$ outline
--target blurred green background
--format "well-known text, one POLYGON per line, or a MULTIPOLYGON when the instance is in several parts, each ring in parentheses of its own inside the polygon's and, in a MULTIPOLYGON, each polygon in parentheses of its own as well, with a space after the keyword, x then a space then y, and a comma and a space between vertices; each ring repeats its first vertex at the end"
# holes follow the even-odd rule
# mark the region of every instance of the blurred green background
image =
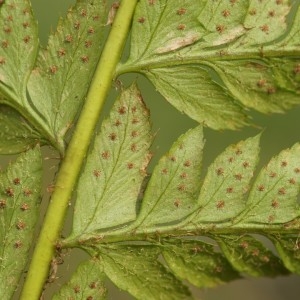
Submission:
MULTIPOLYGON (((283 115, 274 115, 266 116, 255 113, 250 114, 259 128, 245 128, 237 132, 224 131, 216 132, 209 129, 205 129, 206 146, 204 154, 204 172, 213 159, 228 145, 263 131, 261 165, 265 164, 271 156, 288 147, 300 140, 300 106, 283 115)), ((227 285, 201 291, 195 291, 196 299, 211 300, 254 300, 295 300, 300 298, 300 276, 290 276, 285 278, 267 279, 246 279, 233 282, 227 285)), ((163 99, 155 90, 147 80, 135 74, 120 78, 126 84, 136 79, 143 93, 144 99, 151 112, 151 118, 154 132, 156 132, 156 139, 152 150, 154 154, 153 165, 162 154, 167 150, 177 137, 188 129, 196 125, 196 123, 176 110, 163 99)), ((41 45, 45 46, 50 32, 55 29, 59 16, 63 16, 69 7, 76 0, 31 0, 36 17, 39 23, 41 45)), ((68 278, 80 260, 84 259, 85 254, 76 250, 75 254, 67 255, 65 262, 58 274, 60 278, 51 285, 50 292, 59 288, 68 278)), ((109 295, 109 299, 127 300, 132 298, 114 288, 109 295)), ((45 161, 45 173, 51 180, 56 169, 51 167, 53 161, 45 161)), ((113 89, 111 95, 108 100, 104 114, 109 110, 116 93, 113 89)), ((44 294, 45 299, 51 299, 50 294, 44 294)), ((53 152, 45 151, 46 155, 53 156, 53 152)))

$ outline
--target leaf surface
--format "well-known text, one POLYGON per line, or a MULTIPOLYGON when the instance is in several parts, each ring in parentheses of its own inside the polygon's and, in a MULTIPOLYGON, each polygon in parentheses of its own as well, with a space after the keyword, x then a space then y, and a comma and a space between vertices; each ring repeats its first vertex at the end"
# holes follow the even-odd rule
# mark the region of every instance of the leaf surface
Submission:
POLYGON ((288 272, 283 265, 280 259, 277 257, 269 250, 259 241, 253 237, 249 235, 241 236, 237 236, 232 235, 221 238, 223 239, 216 238, 220 246, 222 251, 234 268, 239 272, 248 274, 254 277, 263 276, 267 276, 271 277, 288 274, 288 272))
POLYGON ((298 274, 300 274, 300 249, 299 238, 298 236, 288 235, 285 236, 283 235, 272 236, 271 238, 286 268, 290 270, 292 272, 298 274))
POLYGON ((188 215, 193 209, 199 188, 198 184, 201 167, 202 157, 202 152, 204 143, 202 129, 200 126, 189 131, 180 137, 174 144, 168 153, 162 157, 153 172, 144 195, 141 208, 137 222, 139 229, 148 227, 152 227, 157 224, 176 222, 176 223, 188 215))
POLYGON ((68 13, 66 17, 60 21, 56 31, 49 38, 47 48, 40 50, 36 66, 32 72, 28 84, 28 90, 34 107, 42 117, 44 121, 44 125, 54 138, 58 144, 63 145, 64 135, 73 124, 78 113, 84 102, 84 98, 86 94, 101 52, 104 29, 104 19, 106 15, 105 1, 86 1, 80 0, 68 13))
POLYGON ((207 287, 211 287, 222 284, 240 278, 239 273, 231 267, 226 258, 222 254, 215 251, 214 246, 201 241, 191 240, 170 241, 170 244, 166 246, 162 253, 166 262, 175 275, 183 280, 187 280, 196 286, 202 288, 207 287))
POLYGON ((1 30, 0 35, 0 94, 6 95, 5 99, 0 97, 2 104, 3 102, 16 108, 27 106, 26 91, 26 87, 29 76, 35 62, 38 46, 38 40, 37 25, 32 13, 30 1, 26 0, 7 0, 0 3, 0 26, 1 30))
POLYGON ((259 1, 255 0, 226 1, 220 0, 215 1, 161 0, 153 1, 143 0, 138 3, 133 23, 130 55, 127 61, 119 66, 118 73, 139 72, 147 76, 163 96, 180 111, 185 113, 202 124, 215 129, 234 129, 249 124, 245 113, 248 107, 264 113, 279 113, 299 103, 300 83, 300 53, 299 48, 300 16, 299 2, 291 0, 276 1, 272 0, 259 1))
POLYGON ((159 252, 157 248, 152 246, 146 246, 142 247, 138 246, 120 246, 113 248, 109 248, 105 251, 104 249, 100 252, 104 269, 105 272, 112 282, 116 284, 120 288, 127 291, 137 299, 147 299, 151 300, 164 299, 192 299, 187 287, 185 286, 157 260, 158 258, 159 252))
POLYGON ((38 132, 36 132, 22 116, 18 112, 13 109, 9 107, 4 105, 0 105, 0 154, 13 154, 22 152, 27 150, 35 145, 40 142, 41 138, 38 132))
POLYGON ((0 299, 11 299, 28 260, 29 247, 31 247, 35 224, 38 216, 38 205, 40 200, 41 186, 42 163, 39 148, 35 148, 19 156, 15 162, 10 164, 6 171, 1 172, 0 177, 0 253, 0 299))
POLYGON ((230 146, 216 158, 209 168, 200 192, 197 203, 197 210, 193 218, 193 222, 200 224, 211 223, 209 222, 220 223, 225 222, 237 215, 245 208, 245 203, 243 199, 249 188, 250 182, 258 160, 260 135, 257 136, 230 146))
POLYGON ((59 292, 54 295, 53 300, 68 299, 72 299, 76 300, 83 299, 95 299, 99 300, 106 299, 106 289, 103 283, 104 278, 103 269, 99 262, 95 258, 80 264, 70 280, 61 288, 59 292))
POLYGON ((290 149, 283 150, 278 156, 273 157, 267 166, 262 169, 253 185, 247 201, 245 211, 237 218, 241 223, 252 224, 280 223, 281 224, 288 222, 300 216, 299 203, 297 199, 299 193, 300 181, 300 145, 297 143, 290 149))
POLYGON ((143 103, 140 93, 135 84, 123 91, 113 107, 109 116, 103 123, 99 135, 96 137, 93 149, 87 158, 87 162, 79 182, 78 186, 73 227, 73 235, 86 234, 93 231, 115 226, 132 221, 136 218, 137 206, 137 201, 143 180, 147 174, 145 170, 150 158, 149 149, 152 139, 150 132, 149 114, 143 103))

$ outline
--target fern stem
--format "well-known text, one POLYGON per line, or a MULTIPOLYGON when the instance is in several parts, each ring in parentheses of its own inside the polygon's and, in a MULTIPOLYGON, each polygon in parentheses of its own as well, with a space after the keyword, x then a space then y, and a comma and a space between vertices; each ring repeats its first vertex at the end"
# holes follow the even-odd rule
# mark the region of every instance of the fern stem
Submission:
POLYGON ((87 96, 86 102, 83 108, 75 130, 62 163, 58 174, 54 191, 44 221, 34 252, 26 280, 21 295, 21 300, 39 300, 44 284, 48 277, 49 267, 54 254, 55 244, 59 238, 68 206, 84 159, 86 155, 100 113, 114 77, 116 66, 120 59, 129 30, 133 13, 138 0, 122 0, 114 21, 99 62, 87 96))

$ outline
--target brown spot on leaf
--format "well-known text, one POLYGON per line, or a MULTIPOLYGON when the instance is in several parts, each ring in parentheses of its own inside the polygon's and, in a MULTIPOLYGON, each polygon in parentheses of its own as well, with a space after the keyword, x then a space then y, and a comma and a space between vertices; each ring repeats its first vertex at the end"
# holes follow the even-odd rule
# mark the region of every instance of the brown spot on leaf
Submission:
POLYGON ((89 57, 86 55, 82 55, 84 56, 80 56, 82 57, 80 58, 83 63, 87 63, 89 61, 89 57))
POLYGON ((179 8, 176 13, 178 14, 176 15, 184 15, 186 12, 187 11, 186 8, 182 8, 184 7, 180 8, 179 8))
POLYGON ((17 222, 16 227, 18 230, 24 230, 26 226, 26 224, 22 221, 21 220, 17 222))
POLYGON ((81 9, 80 14, 82 17, 86 17, 87 15, 87 13, 85 9, 81 9))
POLYGON ((186 27, 186 25, 184 24, 179 24, 177 27, 178 30, 184 30, 186 27))
POLYGON ((264 87, 266 84, 266 80, 265 79, 261 79, 257 82, 257 86, 260 88, 264 87))
POLYGON ((30 39, 31 41, 31 37, 27 35, 27 37, 26 35, 23 39, 24 43, 27 43, 25 44, 29 43, 30 39))
POLYGON ((29 22, 23 22, 22 25, 24 29, 27 29, 29 26, 29 22))
POLYGON ((250 246, 249 245, 247 241, 242 241, 239 245, 241 248, 246 249, 250 246))
POLYGON ((4 65, 5 63, 6 62, 4 57, 0 57, 0 65, 4 65))
POLYGON ((176 199, 173 204, 175 205, 173 206, 176 206, 178 208, 180 206, 181 202, 179 199, 176 199))
POLYGON ((268 16, 270 17, 274 17, 276 13, 275 14, 275 10, 272 10, 268 12, 268 16))
POLYGON ((1 199, 0 202, 0 209, 4 209, 6 206, 6 200, 5 199, 1 199))
POLYGON ((224 169, 220 167, 221 168, 216 169, 216 173, 219 177, 220 176, 224 174, 224 169))
POLYGON ((165 168, 160 172, 165 175, 168 174, 168 170, 165 168))
POLYGON ((113 132, 114 133, 110 133, 109 135, 109 139, 112 141, 115 141, 117 138, 117 134, 113 132))
POLYGON ((296 184, 296 180, 294 178, 290 178, 289 181, 289 183, 293 185, 296 184))
POLYGON ((137 150, 137 145, 133 143, 130 148, 132 152, 136 152, 137 150))
POLYGON ((186 186, 183 184, 179 184, 181 185, 178 185, 177 189, 182 192, 183 191, 187 190, 186 189, 186 186))
POLYGON ((23 190, 23 192, 24 196, 28 197, 32 195, 32 191, 29 189, 27 188, 23 190))
POLYGON ((66 53, 66 50, 63 48, 62 48, 58 50, 57 53, 59 57, 63 57, 66 53))
POLYGON ((176 162, 176 157, 175 156, 171 156, 170 159, 172 162, 176 162))
POLYGON ((140 17, 139 19, 138 17, 138 22, 142 24, 144 23, 146 19, 144 18, 146 17, 140 17))
POLYGON ((300 168, 295 168, 294 171, 297 175, 298 174, 300 173, 300 168))
POLYGON ((51 74, 55 74, 58 70, 58 67, 55 65, 53 65, 49 67, 49 71, 51 74))
POLYGON ((80 293, 80 289, 81 290, 79 286, 77 285, 76 284, 73 288, 75 294, 80 293))
POLYGON ((101 153, 102 158, 106 160, 110 158, 110 153, 107 151, 105 151, 101 153))
POLYGON ((245 161, 244 163, 243 161, 243 166, 244 168, 248 168, 250 166, 249 162, 245 161))
POLYGON ((101 176, 101 171, 96 169, 93 171, 93 175, 97 178, 101 176))
POLYGON ((221 34, 222 33, 225 31, 225 25, 219 24, 217 25, 216 26, 216 31, 221 34))
POLYGON ((286 189, 283 187, 282 187, 278 190, 278 194, 281 195, 285 195, 286 193, 286 189))
POLYGON ((269 177, 274 178, 278 175, 277 174, 276 172, 270 172, 269 177))
POLYGON ((95 32, 94 28, 93 27, 89 27, 88 32, 90 34, 94 34, 95 32))
POLYGON ((226 18, 226 17, 230 16, 231 13, 230 12, 228 9, 226 9, 222 11, 222 15, 226 18))
POLYGON ((131 134, 132 137, 137 137, 138 136, 138 132, 136 131, 132 131, 131 134))
POLYGON ((10 187, 8 187, 5 191, 6 195, 10 197, 13 197, 14 195, 14 190, 10 187))
POLYGON ((228 187, 226 190, 227 193, 233 193, 234 189, 233 187, 228 187))
POLYGON ((22 241, 18 240, 14 243, 14 248, 19 249, 23 246, 23 245, 22 241))
POLYGON ((121 115, 127 114, 126 113, 127 110, 125 106, 122 106, 118 108, 118 113, 121 115))
POLYGON ((122 124, 120 120, 116 120, 114 124, 114 125, 118 127, 119 126, 122 124))
POLYGON ((261 186, 260 184, 257 188, 257 190, 262 192, 263 191, 265 190, 265 186, 261 184, 261 186))
POLYGON ((274 208, 278 208, 279 206, 279 202, 275 199, 274 199, 271 204, 272 207, 274 208))
POLYGON ((186 179, 187 177, 187 173, 184 172, 180 174, 180 178, 182 179, 186 179))
POLYGON ((21 181, 20 182, 20 178, 15 178, 13 181, 14 186, 15 185, 19 185, 21 181))
POLYGON ((5 33, 10 34, 12 31, 11 27, 5 27, 3 30, 5 33))
POLYGON ((29 205, 26 203, 22 203, 20 207, 21 210, 23 211, 27 211, 29 209, 29 205))
POLYGON ((65 42, 70 43, 73 41, 73 38, 71 34, 67 34, 65 37, 65 42))
POLYGON ((134 164, 130 162, 130 163, 127 164, 127 168, 129 169, 133 169, 134 168, 134 164))
POLYGON ((1 43, 1 47, 5 49, 8 48, 9 42, 7 40, 3 40, 1 43))
POLYGON ((270 32, 269 31, 269 26, 267 24, 263 24, 265 25, 260 26, 261 31, 265 32, 266 33, 270 32))
POLYGON ((236 180, 241 181, 243 177, 242 174, 238 173, 239 174, 235 174, 234 177, 236 180))
POLYGON ((268 87, 267 90, 267 94, 269 94, 270 95, 275 93, 276 91, 275 87, 268 87))
POLYGON ((188 160, 184 162, 184 166, 186 167, 190 167, 191 166, 191 162, 188 160))
POLYGON ((254 8, 250 10, 249 13, 251 16, 257 15, 256 14, 257 12, 255 8, 254 8))
POLYGON ((74 27, 77 31, 80 27, 80 22, 79 21, 75 21, 74 23, 74 27))
POLYGON ((90 48, 92 45, 92 41, 90 40, 86 40, 85 42, 85 46, 86 48, 90 48))
POLYGON ((223 200, 219 200, 221 201, 218 201, 216 205, 217 209, 221 209, 225 207, 225 202, 223 200))
POLYGON ((281 163, 281 167, 285 167, 289 164, 285 161, 282 161, 281 163))

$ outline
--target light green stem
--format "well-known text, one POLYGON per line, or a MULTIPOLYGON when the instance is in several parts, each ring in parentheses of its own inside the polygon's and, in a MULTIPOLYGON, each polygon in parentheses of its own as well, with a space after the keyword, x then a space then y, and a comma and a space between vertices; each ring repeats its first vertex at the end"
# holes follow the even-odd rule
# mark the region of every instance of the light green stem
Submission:
POLYGON ((57 178, 55 187, 39 237, 35 248, 30 266, 20 299, 23 300, 38 300, 42 292, 44 284, 47 279, 49 271, 49 267, 54 254, 55 244, 59 238, 70 199, 74 188, 95 129, 98 118, 114 77, 116 66, 120 59, 127 36, 129 31, 133 13, 138 0, 122 0, 104 48, 92 82, 87 97, 86 102, 83 108, 75 130, 60 168, 57 178))

